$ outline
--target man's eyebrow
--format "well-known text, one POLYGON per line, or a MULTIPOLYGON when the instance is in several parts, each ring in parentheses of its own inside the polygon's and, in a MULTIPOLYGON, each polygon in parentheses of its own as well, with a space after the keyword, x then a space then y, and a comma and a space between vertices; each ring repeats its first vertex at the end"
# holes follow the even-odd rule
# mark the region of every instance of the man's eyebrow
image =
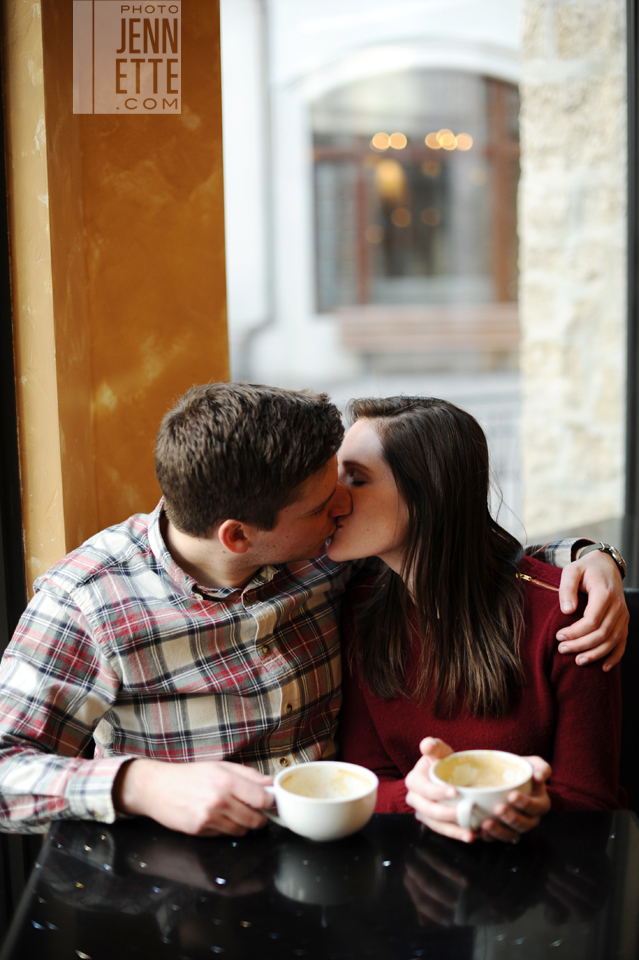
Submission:
POLYGON ((334 495, 337 488, 337 483, 329 495, 322 503, 308 511, 304 516, 309 516, 315 513, 319 512, 327 505, 334 495))

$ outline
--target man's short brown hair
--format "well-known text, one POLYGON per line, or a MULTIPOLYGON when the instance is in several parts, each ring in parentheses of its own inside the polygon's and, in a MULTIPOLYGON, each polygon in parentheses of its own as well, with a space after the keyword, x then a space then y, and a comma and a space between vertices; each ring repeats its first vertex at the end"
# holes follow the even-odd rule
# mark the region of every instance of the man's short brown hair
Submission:
POLYGON ((167 515, 178 530, 193 536, 206 536, 225 519, 237 519, 267 531, 275 526, 279 511, 294 501, 297 487, 326 464, 337 451, 344 433, 339 412, 326 395, 307 391, 292 391, 274 387, 241 383, 216 383, 190 388, 164 418, 156 440, 155 453, 156 473, 164 497, 167 515))

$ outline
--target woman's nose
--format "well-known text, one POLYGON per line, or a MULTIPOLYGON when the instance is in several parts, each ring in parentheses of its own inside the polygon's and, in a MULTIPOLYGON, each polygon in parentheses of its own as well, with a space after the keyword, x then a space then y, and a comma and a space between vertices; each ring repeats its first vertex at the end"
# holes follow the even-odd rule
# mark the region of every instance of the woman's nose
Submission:
POLYGON ((329 509, 329 514, 331 518, 348 515, 352 509, 352 503, 350 495, 346 489, 338 482, 334 496, 329 509))

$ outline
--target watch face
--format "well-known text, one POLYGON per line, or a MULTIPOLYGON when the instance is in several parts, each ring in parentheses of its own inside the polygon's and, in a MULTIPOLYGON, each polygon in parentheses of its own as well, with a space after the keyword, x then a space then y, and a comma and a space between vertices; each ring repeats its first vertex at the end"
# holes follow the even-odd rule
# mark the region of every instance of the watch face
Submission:
POLYGON ((608 553, 619 567, 622 577, 625 576, 626 570, 626 564, 624 559, 618 550, 614 547, 608 544, 603 544, 602 551, 608 553))

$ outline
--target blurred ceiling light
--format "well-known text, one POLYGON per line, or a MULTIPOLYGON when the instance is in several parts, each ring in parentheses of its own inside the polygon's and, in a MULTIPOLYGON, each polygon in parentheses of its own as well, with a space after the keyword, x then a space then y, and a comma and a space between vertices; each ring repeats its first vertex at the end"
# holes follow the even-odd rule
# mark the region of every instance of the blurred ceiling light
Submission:
POLYGON ((381 132, 377 132, 370 141, 370 145, 374 150, 383 151, 389 148, 391 140, 388 134, 381 132))
POLYGON ((437 139, 437 133, 429 133, 425 139, 425 144, 430 148, 436 150, 440 149, 440 145, 437 139))
POLYGON ((407 144, 407 138, 404 134, 399 132, 395 132, 390 136, 389 140, 390 146, 394 149, 400 150, 405 148, 407 144))
POLYGON ((426 176, 433 179, 438 177, 441 171, 441 164, 437 161, 431 160, 422 161, 421 168, 422 173, 426 176))
POLYGON ((420 217, 423 223, 429 226, 435 226, 441 222, 441 214, 436 208, 430 207, 426 207, 421 213, 420 217))
POLYGON ((383 199, 399 201, 403 198, 405 191, 406 183, 406 179, 404 171, 401 165, 395 160, 389 158, 380 161, 376 166, 375 171, 375 182, 378 190, 383 199))
POLYGON ((465 151, 470 150, 473 145, 473 138, 469 134, 461 133, 456 136, 455 140, 456 146, 460 150, 465 151))
POLYGON ((437 141, 441 147, 447 150, 454 150, 456 145, 455 141, 456 139, 452 131, 446 128, 442 128, 436 135, 437 141))
POLYGON ((385 233, 384 228, 378 224, 370 224, 365 231, 365 237, 368 242, 373 243, 379 243, 383 240, 385 233))
POLYGON ((391 221, 396 227, 403 228, 407 227, 411 222, 412 217, 409 210, 404 207, 399 207, 394 209, 391 215, 391 221))

